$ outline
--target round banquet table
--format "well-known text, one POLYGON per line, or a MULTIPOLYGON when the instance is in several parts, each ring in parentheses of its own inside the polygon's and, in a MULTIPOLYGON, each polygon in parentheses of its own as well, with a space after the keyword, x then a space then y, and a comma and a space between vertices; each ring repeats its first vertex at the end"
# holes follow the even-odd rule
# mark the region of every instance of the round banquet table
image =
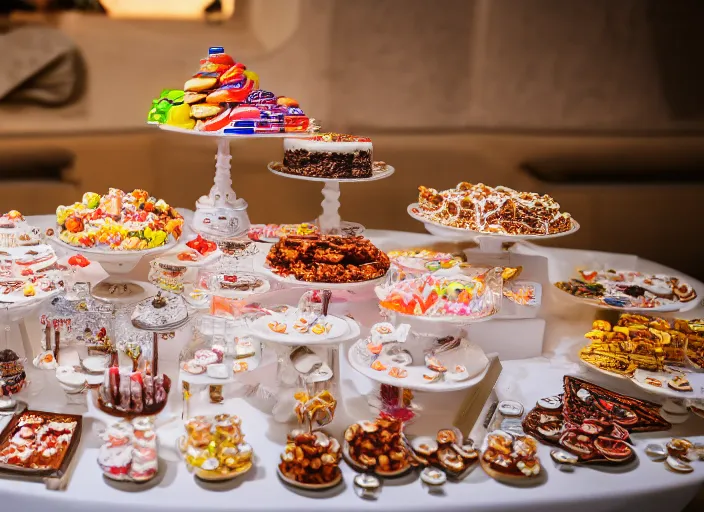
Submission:
MULTIPOLYGON (((255 452, 255 467, 248 474, 228 483, 214 484, 196 480, 174 449, 176 436, 181 432, 181 400, 179 387, 174 384, 168 405, 170 418, 159 420, 160 472, 154 481, 140 486, 115 484, 104 479, 96 463, 101 422, 83 406, 68 405, 51 372, 28 369, 32 385, 21 395, 33 409, 86 414, 81 444, 74 460, 70 482, 64 491, 49 491, 40 483, 5 477, 0 478, 0 511, 34 512, 117 512, 261 510, 350 510, 419 511, 432 509, 488 511, 492 510, 595 511, 635 510, 660 512, 682 510, 704 483, 704 462, 695 462, 693 474, 676 474, 646 457, 644 447, 651 441, 665 442, 674 436, 685 436, 697 442, 704 442, 704 419, 693 417, 670 431, 632 435, 638 459, 627 471, 601 467, 578 467, 572 472, 560 472, 551 461, 548 446, 541 445, 538 451, 548 478, 541 486, 517 487, 496 483, 477 466, 462 482, 445 484, 442 495, 429 494, 420 484, 417 477, 386 481, 377 501, 363 501, 355 495, 351 480, 356 473, 342 461, 343 486, 321 494, 308 494, 285 487, 277 477, 276 470, 289 426, 275 422, 262 399, 256 397, 228 398, 223 405, 191 405, 191 414, 227 411, 241 416, 244 433, 255 452)), ((538 398, 561 392, 563 375, 573 375, 634 396, 643 396, 633 384, 588 371, 577 364, 576 351, 597 310, 562 300, 549 283, 543 283, 543 304, 540 315, 547 320, 543 357, 502 361, 503 370, 495 389, 498 399, 519 400, 530 410, 538 398)), ((362 396, 370 391, 373 384, 350 368, 341 350, 341 398, 344 403, 329 430, 338 437, 350 422, 374 416, 362 396)), ((381 249, 418 247, 438 242, 438 238, 423 234, 370 230, 365 233, 381 249)), ((160 368, 175 379, 179 349, 187 341, 190 329, 182 329, 172 341, 160 343, 160 368)), ((575 252, 522 244, 514 250, 547 255, 549 263, 575 252)), ((262 382, 275 377, 276 365, 271 359, 246 378, 262 382)), ((377 320, 369 308, 355 317, 365 330, 377 320)), ((424 418, 438 428, 448 426, 453 416, 448 412, 447 417, 424 418)), ((147 263, 143 261, 132 272, 129 277, 146 280, 147 263)), ((51 216, 31 217, 30 222, 47 228, 52 222, 51 216)), ((642 262, 651 270, 672 270, 651 262, 642 262)), ((686 317, 704 316, 700 305, 686 317)), ((691 280, 696 289, 704 289, 701 283, 691 280)))

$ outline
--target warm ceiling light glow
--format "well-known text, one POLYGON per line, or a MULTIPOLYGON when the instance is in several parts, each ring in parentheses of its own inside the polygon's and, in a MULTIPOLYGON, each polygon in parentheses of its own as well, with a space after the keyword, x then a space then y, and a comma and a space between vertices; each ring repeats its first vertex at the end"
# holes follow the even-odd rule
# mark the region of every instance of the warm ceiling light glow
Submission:
MULTIPOLYGON (((204 9, 212 4, 214 0, 100 0, 100 2, 111 17, 116 18, 168 19, 205 19, 204 9)), ((231 17, 234 12, 235 0, 221 0, 222 10, 220 15, 223 19, 231 17)))

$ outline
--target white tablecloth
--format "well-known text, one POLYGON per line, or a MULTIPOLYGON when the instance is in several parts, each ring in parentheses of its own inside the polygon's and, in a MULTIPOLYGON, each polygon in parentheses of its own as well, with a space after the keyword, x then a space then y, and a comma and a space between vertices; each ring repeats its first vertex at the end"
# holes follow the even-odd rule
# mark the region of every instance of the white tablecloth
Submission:
MULTIPOLYGON (((196 480, 177 455, 173 442, 182 431, 180 419, 181 403, 179 390, 173 389, 169 405, 174 419, 160 430, 161 452, 161 471, 156 480, 140 487, 126 487, 106 481, 97 467, 96 458, 99 442, 95 433, 101 426, 96 419, 86 418, 83 437, 69 486, 64 492, 47 491, 41 484, 0 478, 0 511, 45 512, 105 512, 253 510, 348 510, 419 511, 434 508, 449 510, 527 510, 585 512, 620 510, 680 511, 693 497, 704 480, 704 463, 696 461, 694 473, 685 475, 668 472, 663 464, 650 461, 644 454, 644 446, 653 440, 665 441, 677 434, 704 443, 704 419, 694 418, 666 433, 638 434, 633 436, 638 459, 630 471, 595 467, 579 467, 572 473, 561 472, 553 466, 549 456, 550 447, 540 446, 540 454, 547 476, 546 484, 531 488, 511 487, 495 482, 478 467, 463 481, 446 485, 444 495, 429 495, 415 478, 387 481, 377 502, 364 501, 355 496, 352 487, 353 471, 343 463, 344 485, 324 494, 308 494, 285 487, 275 475, 288 426, 276 423, 267 412, 271 404, 258 397, 228 399, 225 404, 193 406, 192 413, 216 410, 237 413, 243 420, 243 430, 256 455, 255 469, 235 481, 217 485, 196 480)), ((564 374, 577 375, 615 390, 638 395, 637 389, 628 382, 620 382, 603 375, 584 372, 575 361, 574 351, 596 310, 552 301, 547 297, 542 315, 548 315, 545 357, 502 362, 504 369, 495 391, 500 398, 520 400, 529 410, 538 398, 560 392, 564 374)), ((371 390, 371 383, 353 371, 342 354, 341 401, 331 431, 339 436, 346 425, 355 420, 372 417, 363 395, 371 390)), ((86 412, 84 407, 68 406, 51 373, 31 371, 32 385, 24 394, 34 409, 86 412)), ((382 248, 419 246, 438 240, 427 235, 371 230, 366 234, 382 248)), ((161 369, 172 376, 176 375, 178 352, 188 336, 188 330, 183 330, 169 347, 165 341, 160 345, 161 369)), ((421 422, 439 428, 448 426, 451 417, 438 415, 421 422)), ((256 379, 273 379, 274 365, 265 365, 256 379)), ((143 261, 134 273, 144 279, 146 268, 143 261)), ((44 217, 31 221, 49 224, 50 218, 44 217)), ((368 326, 375 318, 357 318, 368 326)))

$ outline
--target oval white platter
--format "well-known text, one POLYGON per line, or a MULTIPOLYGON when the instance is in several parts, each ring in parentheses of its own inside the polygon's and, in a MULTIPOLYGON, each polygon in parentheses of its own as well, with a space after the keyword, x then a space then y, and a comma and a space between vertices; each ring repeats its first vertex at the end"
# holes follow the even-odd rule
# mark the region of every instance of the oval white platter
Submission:
POLYGON ((57 262, 57 257, 53 249, 50 245, 42 244, 31 246, 0 248, 1 252, 8 253, 13 260, 14 260, 17 267, 23 267, 31 269, 35 273, 42 273, 44 270, 57 262), (30 251, 40 253, 32 257, 33 260, 37 256, 46 256, 47 259, 39 263, 24 265, 16 262, 27 256, 30 251))
POLYGON ((341 183, 354 182, 365 182, 374 181, 386 178, 390 176, 395 172, 395 168, 387 164, 378 167, 372 171, 372 176, 365 178, 329 178, 306 176, 298 175, 281 171, 276 168, 283 165, 279 162, 270 162, 267 167, 270 172, 283 177, 309 181, 326 182, 337 182, 341 183))
POLYGON ((329 332, 318 335, 310 333, 304 334, 297 332, 294 328, 295 316, 290 314, 286 315, 275 313, 275 314, 263 316, 254 321, 251 326, 254 335, 263 339, 276 342, 295 342, 298 344, 311 344, 328 343, 349 333, 350 329, 348 324, 344 318, 331 315, 326 316, 326 322, 332 326, 329 332), (287 329, 285 333, 277 333, 270 329, 268 323, 277 322, 287 324, 287 329))
MULTIPOLYGON (((323 338, 308 336, 309 337, 293 338, 279 335, 273 336, 277 334, 270 330, 266 324, 272 320, 269 320, 263 323, 265 330, 255 330, 252 324, 252 335, 262 340, 289 346, 327 346, 336 345, 354 339, 358 339, 361 331, 358 323, 352 319, 344 317, 340 319, 345 321, 347 325, 347 331, 343 334, 334 338, 323 338)), ((256 321, 262 321, 262 319, 270 319, 269 314, 265 317, 261 317, 256 321)))
POLYGON ((578 360, 580 364, 589 369, 617 379, 624 380, 630 380, 631 378, 629 376, 611 372, 600 368, 592 364, 585 361, 578 356, 578 360))
POLYGON ((579 223, 575 219, 571 219, 572 223, 572 228, 565 232, 543 235, 527 234, 521 235, 517 235, 498 233, 491 233, 479 232, 461 228, 446 226, 440 223, 427 219, 419 213, 419 203, 412 203, 407 208, 408 214, 413 218, 423 223, 428 231, 432 234, 450 238, 456 238, 471 239, 485 237, 508 242, 515 242, 525 240, 540 240, 556 238, 571 235, 578 231, 580 227, 579 223))
POLYGON ((20 307, 37 305, 50 298, 60 293, 62 290, 57 288, 57 289, 49 291, 43 291, 35 284, 35 295, 28 297, 24 296, 23 287, 8 294, 0 295, 0 304, 5 303, 12 310, 20 307))
POLYGON ((580 304, 602 309, 612 310, 633 313, 640 313, 644 314, 660 312, 685 312, 695 308, 699 305, 699 300, 695 299, 688 302, 680 302, 653 308, 637 308, 612 306, 601 303, 596 299, 583 297, 579 297, 558 288, 552 283, 556 290, 569 297, 572 301, 580 304))
POLYGON ((194 385, 223 385, 236 382, 238 377, 253 371, 258 368, 261 362, 261 348, 255 349, 255 355, 246 358, 234 359, 230 357, 226 357, 222 362, 228 367, 228 377, 224 379, 220 379, 209 376, 206 372, 199 374, 190 373, 181 368, 179 370, 179 381, 188 383, 194 385), (247 370, 236 373, 232 370, 233 364, 235 362, 246 362, 248 366, 247 370))
POLYGON ((666 383, 676 374, 665 372, 653 372, 637 369, 631 379, 634 384, 643 389, 651 393, 672 398, 680 398, 699 399, 704 398, 704 373, 687 372, 685 375, 692 388, 692 391, 677 391, 669 387, 666 383), (662 387, 653 386, 644 382, 647 377, 654 377, 662 382, 662 387))
POLYGON ((404 378, 398 378, 387 375, 392 364, 387 364, 387 369, 382 371, 373 370, 369 364, 358 355, 356 344, 348 350, 348 361, 355 370, 374 381, 384 384, 405 388, 417 391, 432 392, 446 392, 467 389, 475 386, 483 380, 490 366, 490 360, 479 373, 461 381, 449 381, 429 382, 423 378, 423 374, 431 374, 436 373, 423 366, 418 365, 398 366, 408 371, 408 376, 404 378))

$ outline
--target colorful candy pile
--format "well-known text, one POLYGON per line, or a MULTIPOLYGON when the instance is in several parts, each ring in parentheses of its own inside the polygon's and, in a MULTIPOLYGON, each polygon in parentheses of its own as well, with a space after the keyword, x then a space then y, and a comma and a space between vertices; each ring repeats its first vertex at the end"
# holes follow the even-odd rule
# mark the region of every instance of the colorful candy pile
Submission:
POLYGON ((69 206, 58 206, 56 214, 60 240, 75 247, 102 247, 118 250, 141 250, 159 247, 165 245, 170 234, 177 240, 182 232, 184 218, 164 201, 150 196, 146 191, 137 189, 127 194, 121 190, 111 188, 107 195, 101 196, 97 193, 89 192, 83 195, 82 201, 69 206))
POLYGON ((432 274, 427 274, 420 277, 398 281, 377 289, 381 306, 386 309, 409 315, 430 317, 439 316, 457 316, 478 318, 496 313, 497 307, 496 290, 500 294, 500 287, 495 290, 494 279, 490 277, 493 271, 471 277, 459 274, 449 277, 444 277, 432 274))
POLYGON ((148 122, 202 131, 244 135, 260 133, 306 132, 311 122, 300 108, 296 100, 259 89, 259 79, 257 74, 247 69, 244 64, 237 62, 220 47, 211 47, 207 58, 200 60, 200 70, 184 84, 184 90, 164 90, 159 98, 154 101, 148 116, 148 122))

